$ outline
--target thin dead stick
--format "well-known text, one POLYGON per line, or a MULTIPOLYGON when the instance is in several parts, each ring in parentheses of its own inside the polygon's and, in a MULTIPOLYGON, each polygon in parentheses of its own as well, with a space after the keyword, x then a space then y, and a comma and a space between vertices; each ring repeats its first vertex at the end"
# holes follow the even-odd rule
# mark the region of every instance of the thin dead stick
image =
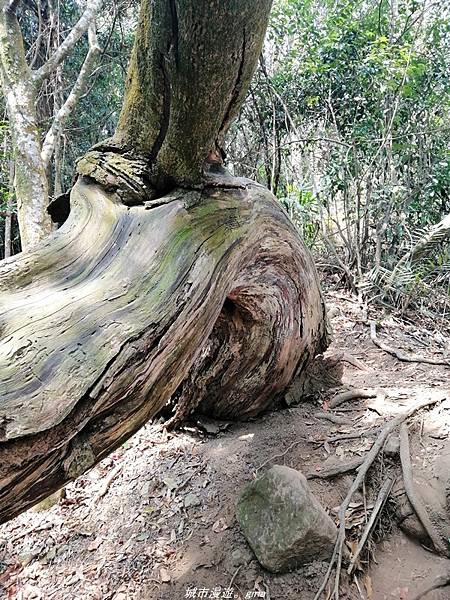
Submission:
POLYGON ((341 362, 346 362, 354 366, 363 371, 370 372, 374 370, 367 366, 363 362, 346 352, 342 352, 337 355, 330 358, 331 365, 335 365, 341 362))
POLYGON ((383 426, 378 436, 367 455, 356 476, 344 500, 339 509, 338 515, 339 519, 339 528, 332 556, 324 579, 318 591, 314 597, 314 600, 318 600, 322 594, 329 580, 333 568, 336 564, 336 571, 334 589, 334 594, 335 600, 339 600, 339 587, 343 548, 346 533, 345 526, 345 515, 354 494, 360 487, 367 473, 383 447, 388 436, 404 421, 420 409, 433 405, 442 400, 442 398, 434 398, 422 402, 414 406, 404 413, 396 417, 383 426))
POLYGON ((335 436, 330 437, 325 440, 326 442, 331 443, 348 440, 357 439, 362 439, 376 434, 380 431, 380 427, 376 427, 369 429, 346 434, 339 434, 335 436))
POLYGON ((428 535, 437 553, 443 556, 449 556, 449 549, 447 544, 443 542, 442 537, 431 520, 427 512, 425 505, 417 493, 414 486, 410 452, 409 436, 407 424, 403 423, 400 429, 400 456, 405 490, 408 498, 416 514, 428 535))
POLYGON ((239 572, 242 567, 242 565, 240 565, 236 570, 233 575, 228 587, 228 589, 232 588, 234 582, 239 572))
POLYGON ((366 600, 366 596, 363 593, 361 589, 359 581, 356 575, 354 577, 354 581, 358 590, 360 597, 362 600, 366 600))
POLYGON ((366 543, 368 538, 372 531, 390 494, 395 481, 394 477, 388 477, 385 481, 378 495, 369 520, 365 527, 357 547, 348 567, 347 572, 350 575, 353 571, 356 565, 356 563, 366 543))
POLYGON ((206 465, 201 465, 200 468, 195 471, 190 475, 176 488, 176 492, 178 492, 186 487, 189 482, 196 476, 200 474, 206 467, 206 465))
POLYGON ((106 495, 111 485, 114 480, 118 475, 122 468, 122 465, 118 465, 114 468, 113 468, 106 478, 100 490, 94 499, 94 504, 100 499, 106 495))
POLYGON ((415 596, 411 600, 420 600, 431 591, 441 588, 446 587, 450 585, 450 570, 444 574, 439 576, 432 582, 427 584, 425 588, 415 596))
POLYGON ((352 420, 344 417, 341 417, 332 413, 322 411, 320 412, 316 412, 313 416, 318 419, 330 421, 332 423, 342 425, 348 425, 352 424, 352 420))
POLYGON ((354 389, 338 394, 328 402, 328 408, 335 408, 339 406, 345 402, 356 399, 365 398, 373 398, 378 395, 378 391, 373 389, 354 389))
POLYGON ((47 523, 39 527, 33 527, 26 530, 12 537, 9 541, 13 543, 19 540, 24 537, 28 537, 28 535, 50 529, 53 527, 53 523, 47 523))
POLYGON ((356 469, 363 464, 366 455, 363 455, 354 459, 350 461, 346 462, 323 469, 317 472, 312 472, 307 475, 308 480, 316 478, 321 478, 321 479, 334 477, 338 475, 343 474, 356 469))
POLYGON ((305 438, 302 437, 302 438, 296 441, 289 445, 287 449, 281 453, 273 456, 271 457, 265 461, 257 468, 255 472, 258 472, 263 467, 267 464, 275 459, 280 458, 284 456, 294 447, 303 441, 310 441, 305 438))
POLYGON ((372 341, 377 347, 395 357, 402 362, 415 362, 434 365, 450 366, 450 361, 448 360, 430 358, 415 354, 409 354, 398 349, 394 348, 379 340, 376 330, 376 325, 374 321, 370 321, 370 336, 372 341))

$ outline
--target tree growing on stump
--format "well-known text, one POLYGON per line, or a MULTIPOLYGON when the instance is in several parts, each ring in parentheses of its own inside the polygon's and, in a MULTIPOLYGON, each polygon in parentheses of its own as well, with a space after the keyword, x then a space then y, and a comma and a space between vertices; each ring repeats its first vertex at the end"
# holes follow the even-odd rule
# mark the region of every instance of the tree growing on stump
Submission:
MULTIPOLYGON (((295 376, 307 377, 307 364, 325 345, 324 305, 313 260, 277 200, 264 188, 248 180, 233 178, 222 167, 223 138, 245 95, 262 45, 272 0, 143 0, 123 108, 115 136, 93 148, 77 165, 79 177, 70 195, 70 214, 62 227, 34 250, 0 265, 1 312, 0 379, 0 522, 15 516, 97 463, 169 403, 174 407, 174 419, 181 419, 194 410, 213 416, 236 419, 254 416, 272 405, 295 376)), ((62 222, 69 208, 61 202, 52 206, 53 217, 62 222)))

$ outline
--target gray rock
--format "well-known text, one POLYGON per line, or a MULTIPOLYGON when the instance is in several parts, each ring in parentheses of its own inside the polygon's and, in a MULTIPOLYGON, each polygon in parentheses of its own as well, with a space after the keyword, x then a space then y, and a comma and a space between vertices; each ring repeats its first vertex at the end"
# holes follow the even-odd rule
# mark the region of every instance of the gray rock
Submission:
POLYGON ((184 505, 186 508, 199 506, 201 503, 200 498, 199 500, 198 496, 193 493, 188 493, 184 499, 184 505))
POLYGON ((398 456, 400 451, 400 440, 398 435, 391 435, 386 442, 384 447, 383 452, 386 456, 394 458, 398 456))
POLYGON ((245 487, 237 501, 236 514, 243 533, 262 566, 273 572, 286 572, 315 560, 327 560, 331 555, 337 533, 336 526, 309 489, 306 479, 300 472, 290 468, 276 465, 245 487))

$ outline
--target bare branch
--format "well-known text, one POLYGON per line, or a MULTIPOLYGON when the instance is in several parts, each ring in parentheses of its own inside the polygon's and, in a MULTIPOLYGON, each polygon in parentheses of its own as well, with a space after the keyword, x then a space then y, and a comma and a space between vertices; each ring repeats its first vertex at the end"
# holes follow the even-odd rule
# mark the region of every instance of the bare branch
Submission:
POLYGON ((46 169, 47 168, 53 154, 58 136, 59 136, 65 123, 75 108, 85 90, 94 65, 98 55, 101 50, 98 44, 95 28, 95 24, 91 24, 88 29, 89 49, 75 83, 71 91, 66 100, 56 114, 52 124, 46 135, 44 140, 41 155, 46 169))
POLYGON ((40 82, 51 74, 55 69, 66 57, 89 27, 94 20, 101 4, 102 0, 88 0, 86 6, 85 11, 64 40, 44 65, 34 72, 34 78, 36 82, 40 82))

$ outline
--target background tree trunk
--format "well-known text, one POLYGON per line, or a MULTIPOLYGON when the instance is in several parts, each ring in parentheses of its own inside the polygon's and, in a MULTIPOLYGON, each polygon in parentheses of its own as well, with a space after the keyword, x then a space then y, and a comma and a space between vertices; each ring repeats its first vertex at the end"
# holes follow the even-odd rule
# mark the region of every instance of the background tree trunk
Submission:
POLYGON ((10 159, 9 164, 9 174, 8 197, 7 202, 5 219, 4 240, 4 258, 8 258, 11 257, 11 252, 12 248, 11 244, 12 218, 13 203, 14 191, 14 176, 15 172, 14 161, 10 159))
POLYGON ((0 378, 0 522, 19 513, 97 463, 169 403, 178 421, 194 410, 228 418, 250 417, 272 406, 296 374, 306 378, 309 360, 325 347, 325 310, 313 260, 283 209, 270 192, 248 180, 231 178, 220 166, 221 140, 244 95, 261 48, 271 0, 234 0, 226 3, 208 0, 144 0, 123 111, 116 136, 88 153, 77 165, 82 176, 72 191, 70 217, 60 229, 33 251, 0 268, 1 311, 0 378))
POLYGON ((11 128, 15 165, 15 190, 22 249, 29 249, 52 232, 52 223, 47 210, 49 198, 48 166, 55 147, 56 140, 64 123, 70 115, 85 89, 95 60, 99 52, 94 32, 89 35, 89 50, 76 82, 64 103, 56 114, 42 145, 37 113, 38 92, 41 84, 61 63, 82 35, 92 23, 102 0, 89 0, 82 16, 74 27, 45 63, 38 69, 33 70, 27 62, 22 34, 16 13, 18 3, 7 0, 0 0, 0 76, 11 128))
POLYGON ((44 166, 41 159, 41 146, 36 114, 36 94, 30 71, 27 66, 21 33, 15 13, 0 5, 0 70, 4 94, 8 110, 14 149, 15 171, 15 187, 19 225, 22 243, 22 247, 26 248, 36 243, 51 231, 51 220, 46 210, 48 202, 48 184, 44 166))

